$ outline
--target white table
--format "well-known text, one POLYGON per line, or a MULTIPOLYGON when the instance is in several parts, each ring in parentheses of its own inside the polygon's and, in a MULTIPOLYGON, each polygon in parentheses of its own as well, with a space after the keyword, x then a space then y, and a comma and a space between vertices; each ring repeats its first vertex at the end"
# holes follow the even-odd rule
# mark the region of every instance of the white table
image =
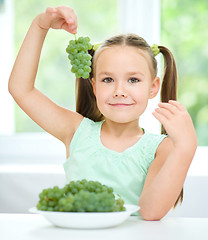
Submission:
POLYGON ((141 240, 158 240, 156 239, 165 240, 198 240, 196 239, 204 240, 208 240, 208 218, 176 218, 166 217, 159 221, 145 221, 138 217, 134 216, 129 217, 124 223, 113 228, 89 230, 65 229, 56 227, 51 224, 40 215, 36 214, 0 214, 0 239, 3 240, 104 240, 132 240, 136 239, 141 240))

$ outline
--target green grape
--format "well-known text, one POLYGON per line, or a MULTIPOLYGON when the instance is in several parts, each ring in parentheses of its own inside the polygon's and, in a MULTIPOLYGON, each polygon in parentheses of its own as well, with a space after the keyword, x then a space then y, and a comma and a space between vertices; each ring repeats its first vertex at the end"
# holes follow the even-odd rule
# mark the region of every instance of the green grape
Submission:
POLYGON ((84 72, 82 76, 83 76, 84 79, 88 79, 90 75, 89 74, 88 72, 84 72))
POLYGON ((72 73, 76 73, 78 69, 78 66, 76 65, 72 65, 71 71, 72 73))
POLYGON ((76 78, 81 78, 81 76, 77 71, 75 74, 76 78))
POLYGON ((83 51, 84 47, 83 44, 77 44, 76 49, 77 47, 77 51, 80 51, 78 52, 83 51))
POLYGON ((79 52, 76 56, 77 59, 81 61, 84 57, 84 54, 80 52, 80 54, 79 52))
POLYGON ((73 181, 66 185, 62 188, 57 187, 45 189, 39 194, 39 201, 36 207, 40 210, 47 211, 74 212, 106 212, 125 211, 124 202, 120 197, 116 200, 112 188, 102 184, 97 181, 88 181, 84 179, 83 180, 73 181))
POLYGON ((56 187, 45 189, 39 194, 39 197, 40 199, 37 205, 37 208, 40 210, 46 210, 50 209, 51 212, 54 206, 56 206, 59 200, 63 195, 64 197, 64 190, 59 188, 60 187, 54 186, 56 187))
POLYGON ((75 56, 78 52, 78 49, 71 49, 70 53, 73 54, 74 58, 75 56))
POLYGON ((80 63, 78 67, 79 69, 83 69, 85 67, 84 64, 80 63))
POLYGON ((89 66, 85 65, 83 68, 84 71, 88 73, 92 70, 91 69, 89 66))
POLYGON ((92 56, 90 55, 86 55, 85 58, 87 60, 91 60, 92 58, 92 56))
POLYGON ((74 60, 74 56, 71 54, 69 54, 68 57, 69 60, 73 61, 74 60))
POLYGON ((69 41, 69 45, 67 46, 66 51, 68 53, 68 57, 70 61, 72 66, 71 71, 73 74, 74 72, 77 78, 83 77, 81 78, 87 79, 89 78, 89 74, 91 71, 91 61, 92 57, 89 53, 88 55, 88 50, 92 50, 92 46, 90 42, 90 38, 88 37, 80 37, 76 40, 71 40, 69 41), (89 68, 85 68, 86 65, 89 68), (77 67, 73 66, 76 65, 77 67), (80 70, 81 68, 81 72, 80 70))
POLYGON ((85 40, 86 42, 90 42, 90 38, 89 37, 85 37, 85 40))
POLYGON ((77 59, 75 59, 71 61, 72 66, 73 65, 77 65, 77 67, 80 63, 81 62, 77 59))
POLYGON ((85 38, 83 37, 79 37, 78 42, 80 43, 84 43, 85 42, 85 38))
POLYGON ((91 66, 91 61, 88 60, 86 64, 87 66, 91 66))
POLYGON ((71 46, 76 45, 76 41, 74 40, 70 40, 70 42, 69 42, 71 46))

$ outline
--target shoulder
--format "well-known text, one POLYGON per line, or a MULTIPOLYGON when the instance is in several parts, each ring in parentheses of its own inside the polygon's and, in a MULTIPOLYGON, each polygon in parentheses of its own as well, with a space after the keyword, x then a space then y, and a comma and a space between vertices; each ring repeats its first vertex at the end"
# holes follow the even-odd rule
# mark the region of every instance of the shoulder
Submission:
POLYGON ((169 154, 173 149, 173 144, 172 140, 168 137, 167 137, 163 139, 159 145, 155 153, 155 157, 153 161, 150 166, 149 171, 155 173, 159 171, 165 162, 169 154))
POLYGON ((161 134, 157 134, 146 132, 145 135, 145 139, 147 143, 148 141, 148 145, 150 144, 155 145, 153 144, 157 144, 159 145, 163 140, 163 139, 167 137, 167 135, 161 134))
POLYGON ((172 140, 168 137, 167 137, 165 138, 164 138, 162 142, 159 145, 157 149, 155 154, 155 158, 160 159, 161 159, 165 157, 167 157, 167 155, 171 152, 173 148, 173 144, 172 140))
POLYGON ((69 146, 76 131, 84 118, 83 116, 78 113, 74 112, 73 113, 72 117, 71 114, 68 114, 68 123, 66 128, 65 129, 66 133, 66 137, 63 142, 66 148, 66 153, 67 157, 69 154, 69 150, 68 152, 69 146), (73 129, 73 130, 70 129, 74 128, 73 129))
POLYGON ((145 154, 150 160, 149 164, 154 160, 156 153, 157 152, 160 145, 164 142, 167 137, 167 135, 155 134, 146 132, 142 140, 143 144, 142 143, 145 154))
POLYGON ((67 153, 67 158, 69 155, 69 149, 71 149, 81 141, 87 141, 85 140, 90 138, 88 137, 92 135, 90 134, 93 134, 95 128, 99 126, 100 124, 100 122, 95 122, 92 120, 88 118, 82 116, 81 118, 77 119, 76 123, 73 124, 75 124, 75 128, 73 134, 69 136, 67 140, 65 145, 67 153))
POLYGON ((86 117, 82 117, 77 123, 75 130, 75 132, 79 132, 81 128, 82 130, 85 129, 86 131, 90 131, 91 128, 94 128, 99 126, 101 122, 96 122, 86 117))
POLYGON ((168 137, 167 137, 163 139, 159 145, 156 151, 154 160, 152 162, 148 170, 144 186, 143 190, 145 191, 157 175, 161 169, 167 158, 167 157, 172 150, 173 149, 173 145, 172 140, 168 137))

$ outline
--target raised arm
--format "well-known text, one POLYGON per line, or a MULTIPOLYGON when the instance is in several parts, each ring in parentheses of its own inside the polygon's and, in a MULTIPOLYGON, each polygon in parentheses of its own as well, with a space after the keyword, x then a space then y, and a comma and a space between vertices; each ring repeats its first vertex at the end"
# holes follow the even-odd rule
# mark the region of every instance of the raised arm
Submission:
POLYGON ((76 128, 79 124, 82 118, 82 116, 77 113, 68 110, 57 105, 35 88, 35 80, 42 48, 44 40, 48 31, 50 28, 57 29, 63 29, 74 34, 77 30, 77 18, 72 8, 64 7, 58 7, 56 8, 48 8, 45 12, 38 15, 33 21, 27 33, 16 59, 9 81, 9 91, 17 103, 38 125, 51 134, 65 143, 69 142, 76 128))
POLYGON ((190 165, 194 156, 197 146, 197 140, 196 135, 191 118, 184 106, 175 101, 169 101, 169 103, 160 103, 159 107, 153 115, 164 125, 169 137, 163 140, 163 141, 158 148, 155 159, 150 166, 140 198, 139 203, 141 216, 146 220, 159 220, 166 215, 168 211, 172 208, 180 193, 182 188, 190 165))

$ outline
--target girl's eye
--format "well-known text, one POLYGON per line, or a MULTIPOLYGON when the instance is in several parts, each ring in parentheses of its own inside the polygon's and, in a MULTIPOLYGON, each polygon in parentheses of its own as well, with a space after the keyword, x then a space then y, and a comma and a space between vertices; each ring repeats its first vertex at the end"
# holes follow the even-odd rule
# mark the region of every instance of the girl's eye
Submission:
POLYGON ((113 79, 111 78, 106 78, 102 80, 104 81, 102 82, 108 83, 113 82, 113 79))
POLYGON ((135 83, 139 82, 139 79, 136 78, 132 78, 128 80, 130 83, 135 83))

